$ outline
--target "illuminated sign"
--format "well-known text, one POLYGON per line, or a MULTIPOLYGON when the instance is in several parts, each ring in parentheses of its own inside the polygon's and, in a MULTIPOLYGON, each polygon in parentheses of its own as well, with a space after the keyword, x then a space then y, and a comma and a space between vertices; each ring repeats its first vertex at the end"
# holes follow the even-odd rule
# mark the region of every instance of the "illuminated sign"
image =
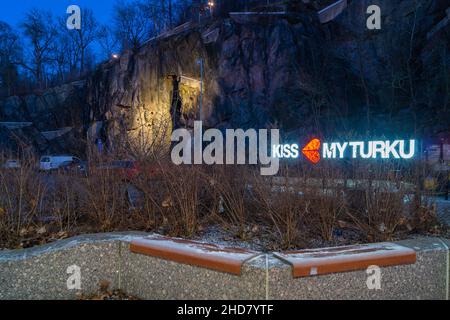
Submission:
POLYGON ((296 159, 303 156, 311 162, 315 164, 319 163, 321 159, 340 159, 344 158, 365 159, 410 159, 414 157, 416 150, 416 140, 389 140, 336 142, 322 142, 318 137, 311 140, 301 148, 298 143, 284 144, 280 143, 280 134, 278 129, 227 129, 223 132, 217 129, 211 128, 204 131, 202 121, 195 121, 193 131, 185 128, 179 128, 172 131, 171 140, 174 144, 171 149, 171 158, 173 163, 177 165, 203 165, 246 165, 260 165, 261 175, 274 175, 278 173, 280 159, 296 159))
POLYGON ((286 144, 282 145, 280 144, 278 145, 273 145, 272 150, 272 156, 275 158, 298 158, 299 156, 299 146, 296 144, 286 144))
POLYGON ((312 139, 302 150, 303 155, 310 161, 315 164, 319 162, 320 160, 320 151, 321 141, 318 139, 312 139))
MULTIPOLYGON (((302 150, 302 154, 311 162, 315 164, 319 162, 321 158, 326 159, 341 159, 349 157, 355 159, 409 159, 413 158, 416 152, 416 144, 415 140, 396 140, 392 141, 388 140, 366 141, 362 141, 321 143, 319 139, 315 138, 306 144, 302 150)), ((296 144, 273 145, 272 156, 280 158, 299 158, 299 151, 300 147, 296 144)))

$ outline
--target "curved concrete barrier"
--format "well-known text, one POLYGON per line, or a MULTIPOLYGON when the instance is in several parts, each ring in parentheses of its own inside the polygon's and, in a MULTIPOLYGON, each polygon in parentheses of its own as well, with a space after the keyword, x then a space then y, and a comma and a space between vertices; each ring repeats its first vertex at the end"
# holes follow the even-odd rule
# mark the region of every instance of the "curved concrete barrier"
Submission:
POLYGON ((369 267, 374 265, 380 267, 393 266, 407 264, 414 264, 416 261, 416 252, 412 249, 392 243, 381 243, 377 244, 372 244, 345 246, 341 247, 299 250, 276 253, 274 255, 292 265, 293 273, 293 277, 298 277, 351 271, 356 270, 365 270, 369 267))
POLYGON ((217 245, 182 239, 177 239, 166 237, 148 237, 132 241, 130 247, 132 253, 137 253, 183 263, 238 275, 242 274, 242 267, 245 262, 257 256, 257 252, 240 248, 221 247, 217 245))
POLYGON ((291 252, 268 254, 164 237, 143 233, 115 233, 81 236, 34 248, 21 250, 0 251, 0 299, 76 299, 79 293, 88 294, 96 293, 100 282, 108 281, 112 289, 121 289, 129 294, 146 299, 449 299, 449 240, 437 238, 420 238, 388 244, 380 244, 311 250, 302 250, 303 258, 296 253, 295 260, 289 262, 291 252), (342 268, 342 261, 350 262, 351 268, 342 268), (369 263, 377 266, 368 272, 366 267, 369 263), (302 271, 296 275, 295 268, 296 263, 302 271), (322 264, 334 267, 322 269, 322 264), (316 267, 317 274, 310 271, 316 267))

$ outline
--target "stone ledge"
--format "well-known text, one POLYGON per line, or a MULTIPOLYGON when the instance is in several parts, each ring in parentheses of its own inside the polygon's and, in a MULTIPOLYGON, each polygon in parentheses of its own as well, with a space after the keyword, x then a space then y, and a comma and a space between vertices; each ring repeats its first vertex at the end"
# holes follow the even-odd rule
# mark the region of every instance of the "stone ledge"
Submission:
POLYGON ((447 258, 449 253, 442 239, 431 237, 422 237, 396 242, 396 244, 412 249, 416 252, 416 263, 394 266, 388 266, 380 268, 381 282, 381 289, 369 289, 367 285, 368 273, 364 270, 359 270, 326 274, 317 276, 293 278, 291 266, 274 257, 272 263, 274 267, 269 267, 268 283, 270 299, 317 300, 349 300, 388 300, 395 299, 409 300, 426 299, 441 300, 448 299, 448 290, 447 286, 449 267, 447 258))
POLYGON ((135 253, 130 250, 132 242, 153 235, 145 233, 114 233, 81 236, 34 248, 22 250, 0 251, 0 299, 76 299, 78 293, 89 294, 95 293, 100 281, 108 281, 111 285, 111 289, 122 289, 128 293, 146 299, 329 299, 448 299, 449 253, 450 240, 424 237, 397 242, 397 245, 414 250, 416 254, 416 263, 381 267, 382 285, 380 290, 369 290, 366 284, 368 275, 365 270, 332 273, 310 277, 293 278, 292 267, 272 254, 261 254, 242 263, 240 276, 220 271, 135 253), (68 277, 67 268, 72 265, 80 266, 82 281, 81 290, 68 290, 66 285, 68 277))
POLYGON ((275 252, 274 255, 292 266, 293 277, 301 277, 343 272, 358 270, 364 270, 373 265, 381 267, 409 264, 414 264, 416 261, 416 252, 412 249, 392 243, 380 243, 376 244, 357 245, 329 248, 298 250, 293 251, 275 252))
POLYGON ((225 247, 217 245, 182 239, 163 237, 147 237, 145 238, 132 241, 130 247, 131 252, 155 257, 214 270, 233 274, 237 275, 241 275, 243 263, 261 254, 257 252, 238 248, 225 247))

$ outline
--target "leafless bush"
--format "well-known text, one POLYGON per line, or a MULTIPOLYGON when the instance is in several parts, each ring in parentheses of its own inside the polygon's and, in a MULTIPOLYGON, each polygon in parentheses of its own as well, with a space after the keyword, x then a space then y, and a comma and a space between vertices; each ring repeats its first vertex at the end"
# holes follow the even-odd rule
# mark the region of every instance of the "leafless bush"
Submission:
POLYGON ((146 230, 156 230, 168 222, 165 216, 165 210, 170 204, 170 194, 164 181, 164 170, 169 170, 161 162, 157 161, 155 162, 147 162, 141 164, 141 173, 133 180, 133 184, 140 196, 136 201, 134 210, 133 211, 133 220, 135 225, 146 230))
POLYGON ((192 237, 212 224, 223 227, 230 234, 242 240, 250 240, 255 236, 261 237, 270 248, 285 249, 323 244, 350 243, 357 237, 357 241, 386 241, 404 237, 412 233, 441 232, 432 203, 427 201, 422 190, 423 178, 429 173, 421 164, 404 166, 390 162, 333 164, 325 162, 315 166, 305 164, 283 167, 277 177, 264 177, 250 166, 180 166, 170 165, 170 159, 149 157, 138 162, 139 172, 131 179, 121 170, 99 166, 97 161, 106 162, 116 159, 120 155, 109 155, 90 163, 88 177, 59 172, 45 173, 36 171, 36 159, 22 159, 21 169, 0 169, 0 246, 14 247, 26 240, 31 246, 40 242, 29 239, 38 237, 43 241, 59 238, 58 233, 70 234, 124 230, 152 231, 175 236, 192 237))
POLYGON ((305 245, 306 233, 306 223, 305 219, 311 207, 310 201, 304 197, 297 179, 288 176, 276 178, 264 178, 256 175, 252 185, 252 193, 255 200, 258 205, 258 210, 261 214, 262 222, 270 226, 269 229, 271 233, 272 241, 276 244, 274 247, 282 249, 287 249, 305 245))
POLYGON ((201 172, 201 167, 193 166, 170 166, 162 170, 163 185, 165 197, 161 205, 163 208, 162 212, 165 219, 165 228, 167 228, 169 233, 174 235, 191 236, 197 232, 203 206, 202 199, 202 195, 205 191, 205 181, 201 172))
POLYGON ((78 220, 82 218, 82 213, 81 209, 82 205, 81 199, 84 192, 82 183, 84 182, 80 178, 59 172, 48 177, 49 181, 44 198, 44 215, 41 220, 55 221, 60 232, 63 231, 69 232, 74 229, 77 225, 78 220))
POLYGON ((311 200, 311 207, 310 214, 308 217, 308 223, 311 227, 311 231, 317 234, 325 241, 329 242, 333 241, 333 237, 334 231, 337 225, 337 221, 343 211, 345 187, 346 182, 345 175, 342 168, 337 168, 329 164, 323 163, 318 168, 319 181, 316 182, 316 188, 306 188, 306 192, 305 196, 311 200))
POLYGON ((252 199, 250 195, 251 183, 253 172, 252 168, 244 166, 222 166, 215 169, 208 178, 213 191, 214 206, 215 216, 230 230, 234 229, 237 236, 242 239, 246 239, 247 224, 251 210, 251 203, 252 199))
POLYGON ((345 206, 346 214, 354 225, 364 237, 366 241, 382 241, 391 240, 395 237, 396 233, 402 230, 411 231, 414 229, 414 220, 419 210, 428 210, 423 202, 423 195, 420 186, 420 182, 418 170, 416 165, 409 169, 401 168, 391 163, 386 162, 374 164, 355 166, 354 178, 352 181, 354 185, 352 189, 346 191, 346 201, 345 206))
POLYGON ((4 168, 0 169, 0 234, 1 240, 6 241, 19 238, 22 232, 35 224, 35 218, 39 215, 46 189, 45 185, 39 177, 35 169, 35 159, 31 158, 26 158, 21 161, 21 168, 9 169, 4 168))
POLYGON ((100 231, 111 231, 121 224, 122 220, 127 216, 129 207, 126 195, 126 185, 123 180, 123 177, 114 170, 108 168, 102 169, 92 165, 89 170, 89 176, 83 180, 81 185, 83 189, 80 202, 82 211, 94 225, 98 227, 100 231))

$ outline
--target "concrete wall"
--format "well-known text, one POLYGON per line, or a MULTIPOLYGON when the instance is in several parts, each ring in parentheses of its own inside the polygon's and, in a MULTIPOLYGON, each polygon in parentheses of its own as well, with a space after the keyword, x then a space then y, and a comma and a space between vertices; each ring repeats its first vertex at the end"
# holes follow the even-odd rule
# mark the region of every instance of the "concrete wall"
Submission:
POLYGON ((119 288, 130 294, 145 299, 449 299, 449 251, 450 239, 422 238, 397 242, 401 245, 412 248, 417 252, 417 260, 416 264, 381 268, 381 290, 369 290, 366 285, 367 275, 366 270, 299 278, 293 278, 291 266, 276 258, 271 254, 262 254, 244 264, 242 275, 238 276, 133 253, 129 249, 131 241, 147 234, 139 233, 116 233, 80 236, 35 248, 9 251, 0 251, 0 299, 75 299, 80 293, 89 294, 95 293, 101 280, 110 282, 112 288, 119 288), (67 290, 68 273, 67 268, 73 265, 79 266, 81 273, 81 290, 67 290))

